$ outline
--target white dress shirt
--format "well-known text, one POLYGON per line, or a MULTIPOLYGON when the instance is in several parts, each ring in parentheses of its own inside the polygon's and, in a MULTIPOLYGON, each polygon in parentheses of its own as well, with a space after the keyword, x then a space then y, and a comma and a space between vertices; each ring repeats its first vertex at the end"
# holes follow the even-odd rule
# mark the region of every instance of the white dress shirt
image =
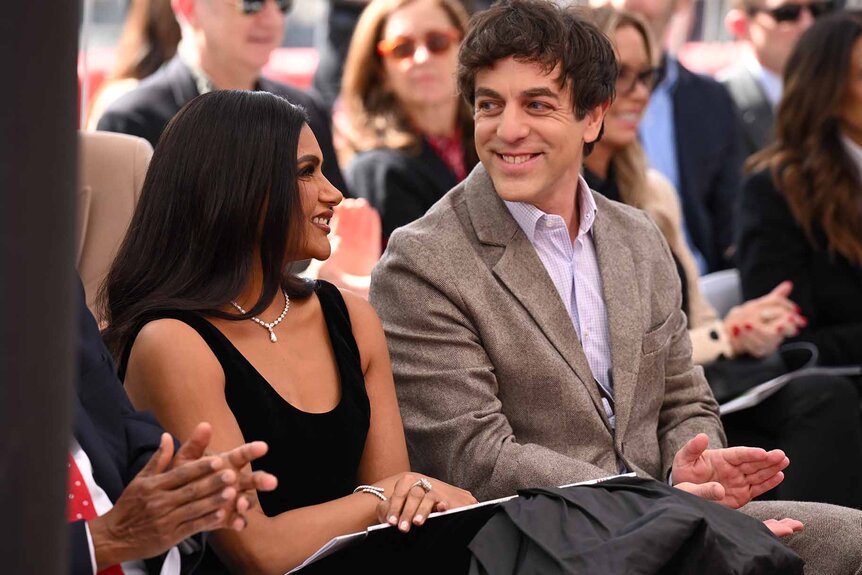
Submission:
POLYGON ((614 421, 611 403, 613 396, 609 327, 603 295, 603 286, 592 236, 592 228, 598 210, 593 197, 583 177, 579 176, 577 198, 579 205, 579 225, 576 239, 572 241, 566 224, 561 216, 547 213, 528 203, 504 201, 506 206, 533 246, 549 275, 570 317, 581 343, 591 370, 602 391, 604 407, 613 426, 614 421))

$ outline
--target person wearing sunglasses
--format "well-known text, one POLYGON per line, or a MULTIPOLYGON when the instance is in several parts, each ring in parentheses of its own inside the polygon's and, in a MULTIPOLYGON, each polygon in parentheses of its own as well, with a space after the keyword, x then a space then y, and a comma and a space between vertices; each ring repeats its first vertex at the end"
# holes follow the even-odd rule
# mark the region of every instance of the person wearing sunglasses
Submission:
POLYGON ((346 173, 349 185, 354 195, 367 198, 381 213, 384 243, 393 230, 420 217, 451 188, 464 178, 478 160, 473 142, 473 126, 470 111, 458 95, 455 81, 458 47, 467 27, 467 14, 458 0, 372 0, 358 22, 347 57, 342 86, 342 100, 345 129, 344 154, 350 158, 346 173))
POLYGON ((310 117, 310 126, 319 142, 326 158, 323 168, 324 175, 340 190, 347 189, 334 152, 330 115, 318 97, 293 87, 262 77, 261 71, 273 50, 281 44, 286 16, 293 4, 293 0, 171 0, 171 8, 180 26, 181 38, 177 54, 156 72, 144 80, 133 90, 108 106, 97 125, 97 129, 129 134, 145 138, 155 147, 166 125, 183 106, 199 94, 219 89, 263 90, 281 96, 305 109, 310 117))
POLYGON ((744 154, 748 156, 764 148, 772 138, 775 108, 782 95, 782 76, 789 56, 802 33, 812 25, 817 18, 836 9, 836 0, 734 0, 725 19, 726 28, 735 38, 749 46, 750 51, 740 64, 719 74, 719 78, 729 90, 737 109, 740 122, 744 154))
MULTIPOLYGON (((683 237, 679 198, 668 181, 656 170, 648 168, 638 137, 638 127, 651 93, 660 77, 652 62, 651 42, 645 22, 635 14, 603 7, 587 14, 613 40, 621 68, 616 85, 616 96, 605 117, 603 137, 584 161, 584 176, 590 187, 607 197, 644 210, 652 217, 667 241, 683 284, 682 307, 688 321, 693 362, 703 366, 708 380, 715 373, 710 366, 725 366, 739 358, 763 357, 774 351, 788 336, 797 335, 807 320, 795 310, 795 304, 788 297, 792 284, 778 281, 758 297, 734 307, 721 319, 700 291, 696 265, 683 237)), ((794 464, 784 481, 772 491, 780 500, 815 501, 862 508, 862 436, 852 383, 842 378, 818 376, 795 380, 754 408, 721 417, 730 444, 783 450, 794 464), (841 464, 845 472, 839 477, 833 477, 831 465, 841 464)))

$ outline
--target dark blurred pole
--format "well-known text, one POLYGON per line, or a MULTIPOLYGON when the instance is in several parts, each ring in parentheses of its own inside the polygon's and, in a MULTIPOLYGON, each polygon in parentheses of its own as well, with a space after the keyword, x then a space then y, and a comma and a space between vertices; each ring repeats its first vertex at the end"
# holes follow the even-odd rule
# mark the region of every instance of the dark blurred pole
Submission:
POLYGON ((4 519, 0 534, 0 574, 65 575, 67 538, 65 521, 66 459, 68 451, 73 363, 74 228, 76 188, 76 69, 79 2, 67 0, 4 1, 0 16, 0 306, 0 487, 0 505, 4 519))

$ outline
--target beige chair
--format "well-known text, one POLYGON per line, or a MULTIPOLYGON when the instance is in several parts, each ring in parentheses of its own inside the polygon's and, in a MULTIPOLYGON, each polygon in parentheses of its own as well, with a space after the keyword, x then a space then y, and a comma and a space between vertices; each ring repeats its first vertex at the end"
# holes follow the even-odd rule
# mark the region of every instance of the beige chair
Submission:
POLYGON ((100 286, 124 237, 140 194, 146 172, 152 153, 152 148, 146 140, 126 135, 103 132, 79 132, 80 161, 77 230, 78 236, 77 267, 85 288, 87 304, 98 320, 102 320, 95 307, 95 300, 100 286))

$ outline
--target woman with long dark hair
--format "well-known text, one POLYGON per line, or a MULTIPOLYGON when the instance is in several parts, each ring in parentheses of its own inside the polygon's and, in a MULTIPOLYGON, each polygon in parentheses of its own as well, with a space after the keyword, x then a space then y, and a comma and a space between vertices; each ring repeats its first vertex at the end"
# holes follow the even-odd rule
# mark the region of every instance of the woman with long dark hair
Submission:
POLYGON ((789 59, 784 76, 784 90, 776 118, 774 143, 751 159, 748 166, 753 173, 744 186, 739 207, 737 256, 745 297, 755 297, 764 293, 768 285, 780 278, 793 281, 793 298, 808 319, 797 338, 817 344, 822 364, 862 364, 862 177, 862 11, 852 10, 824 16, 802 35, 789 59))
MULTIPOLYGON (((261 510, 248 514, 248 528, 241 533, 215 533, 210 539, 220 560, 234 572, 285 573, 334 536, 360 530, 380 520, 405 530, 423 523, 430 512, 475 502, 470 493, 409 471, 405 441, 383 334, 378 318, 368 303, 323 281, 305 281, 286 272, 291 261, 329 257, 329 222, 342 196, 321 173, 321 151, 300 108, 266 92, 215 91, 192 100, 169 124, 154 154, 136 212, 103 290, 107 344, 116 357, 130 397, 139 408, 153 410, 165 427, 181 438, 189 435, 196 421, 207 420, 215 430, 212 445, 219 450, 244 443, 244 437, 267 440, 271 450, 258 466, 278 476, 278 489, 260 495, 261 510)), ((210 555, 206 567, 215 571, 218 562, 210 555)))
POLYGON ((419 218, 451 188, 464 178, 478 161, 473 140, 472 113, 457 92, 455 80, 458 47, 467 27, 467 13, 457 0, 372 0, 363 12, 355 29, 345 64, 341 98, 345 129, 344 160, 349 159, 346 175, 351 190, 355 195, 366 198, 381 212, 384 240, 396 228, 419 218))
MULTIPOLYGON (((787 296, 793 285, 778 278, 764 294, 734 307, 721 319, 700 292, 696 265, 685 238, 679 199, 671 184, 655 170, 649 168, 637 137, 638 125, 658 77, 653 58, 649 31, 639 15, 603 7, 590 12, 592 20, 613 40, 621 68, 616 87, 617 94, 605 118, 603 135, 584 162, 586 179, 592 188, 608 197, 642 209, 651 215, 666 239, 678 268, 683 288, 683 307, 688 319, 693 361, 705 367, 707 378, 715 374, 709 367, 718 363, 725 366, 739 358, 762 357, 774 351, 789 336, 795 335, 805 322, 787 296)), ((721 417, 730 444, 783 449, 794 465, 772 495, 779 499, 817 501, 862 508, 862 435, 852 383, 842 378, 817 376, 795 380, 755 407, 721 417), (833 474, 836 466, 843 468, 840 475, 833 474)))

